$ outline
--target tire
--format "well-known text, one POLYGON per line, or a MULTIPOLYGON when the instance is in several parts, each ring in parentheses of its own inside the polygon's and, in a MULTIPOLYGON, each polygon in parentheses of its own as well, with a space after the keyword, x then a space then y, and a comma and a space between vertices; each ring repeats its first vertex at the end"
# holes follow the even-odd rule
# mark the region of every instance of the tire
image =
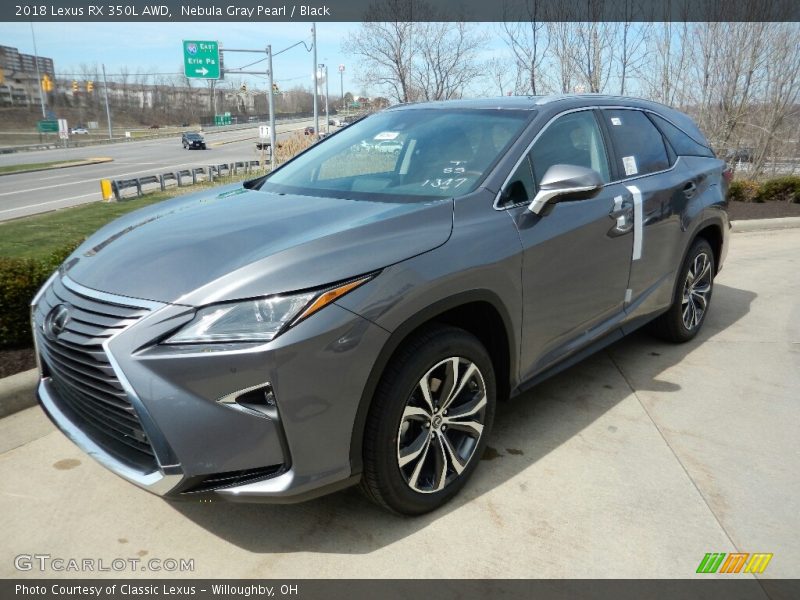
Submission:
POLYGON ((698 238, 693 244, 681 267, 675 288, 672 304, 668 311, 653 321, 650 327, 652 333, 663 340, 678 343, 684 343, 694 338, 702 327, 709 310, 713 291, 713 280, 716 268, 713 251, 709 243, 704 238, 698 238))
POLYGON ((363 449, 364 469, 360 486, 368 498, 390 511, 407 515, 419 515, 439 508, 455 496, 473 473, 483 453, 493 420, 496 401, 496 382, 491 360, 485 348, 474 336, 459 328, 435 324, 418 333, 403 343, 390 360, 377 387, 366 422, 363 449), (422 386, 423 381, 427 381, 427 402, 422 386), (447 404, 448 392, 457 391, 447 404), (458 377, 452 377, 457 365, 458 377))

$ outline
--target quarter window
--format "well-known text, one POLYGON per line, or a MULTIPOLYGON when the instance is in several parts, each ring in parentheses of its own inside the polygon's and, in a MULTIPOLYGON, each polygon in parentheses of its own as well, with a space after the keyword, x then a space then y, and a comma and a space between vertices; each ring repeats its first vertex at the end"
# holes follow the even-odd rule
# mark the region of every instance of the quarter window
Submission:
POLYGON ((616 167, 620 177, 625 178, 637 176, 664 170, 669 168, 670 164, 662 135, 645 114, 637 110, 622 110, 604 109, 602 113, 609 131, 614 150, 616 167))
POLYGON ((526 155, 506 185, 503 192, 503 202, 508 205, 530 202, 535 196, 536 185, 534 183, 529 157, 526 155))
POLYGON ((598 172, 604 182, 610 181, 608 162, 601 133, 593 113, 589 110, 566 114, 560 117, 547 127, 531 149, 530 156, 533 168, 534 177, 537 188, 548 169, 557 164, 575 165, 592 169, 598 172))
POLYGON ((650 114, 651 118, 667 139, 669 143, 678 155, 689 156, 714 157, 713 152, 707 147, 695 141, 687 134, 662 117, 654 114, 650 114))

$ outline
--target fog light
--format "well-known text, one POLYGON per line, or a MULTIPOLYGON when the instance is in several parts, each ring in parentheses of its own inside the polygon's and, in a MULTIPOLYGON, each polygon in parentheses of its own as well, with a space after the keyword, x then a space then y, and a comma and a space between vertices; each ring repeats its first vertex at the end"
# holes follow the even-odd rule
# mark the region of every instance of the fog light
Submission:
POLYGON ((220 399, 219 402, 232 408, 243 409, 249 412, 268 417, 277 420, 278 416, 276 406, 276 398, 270 384, 267 383, 235 392, 220 399))

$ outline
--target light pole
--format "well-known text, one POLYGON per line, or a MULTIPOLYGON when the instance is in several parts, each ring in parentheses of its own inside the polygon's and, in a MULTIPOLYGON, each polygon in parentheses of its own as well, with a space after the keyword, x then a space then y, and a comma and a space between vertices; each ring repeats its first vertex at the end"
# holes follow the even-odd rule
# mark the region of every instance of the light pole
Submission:
POLYGON ((314 126, 314 135, 317 136, 319 135, 318 97, 317 96, 318 89, 317 68, 317 54, 316 31, 315 23, 312 23, 312 35, 313 57, 313 76, 314 80, 313 85, 313 104, 314 126))
POLYGON ((325 119, 327 123, 326 128, 326 132, 329 132, 328 105, 328 89, 327 66, 321 63, 317 67, 316 74, 316 78, 318 83, 322 84, 324 81, 325 87, 325 119))
POLYGON ((345 104, 343 90, 343 74, 345 70, 345 64, 340 64, 338 68, 340 75, 340 92, 341 108, 343 112, 345 109, 345 104))
POLYGON ((105 65, 103 64, 102 66, 105 107, 107 115, 107 120, 109 140, 113 140, 113 132, 111 119, 109 105, 108 94, 108 90, 105 65))
POLYGON ((327 65, 324 66, 325 88, 325 107, 326 129, 326 133, 330 133, 330 121, 328 103, 329 99, 328 76, 328 69, 327 65))
POLYGON ((33 26, 33 22, 30 23, 34 52, 36 73, 37 75, 37 83, 39 90, 40 101, 43 120, 46 119, 45 100, 45 92, 43 89, 41 75, 39 66, 37 46, 36 45, 36 40, 33 26))

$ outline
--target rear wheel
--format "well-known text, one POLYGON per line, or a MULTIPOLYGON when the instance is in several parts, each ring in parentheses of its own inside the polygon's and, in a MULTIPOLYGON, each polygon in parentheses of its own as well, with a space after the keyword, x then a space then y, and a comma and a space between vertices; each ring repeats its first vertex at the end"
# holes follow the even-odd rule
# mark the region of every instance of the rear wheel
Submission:
POLYGON ((668 311, 653 321, 650 331, 664 340, 680 343, 691 340, 698 332, 704 323, 710 304, 713 288, 713 281, 715 270, 714 253, 709 243, 704 238, 699 238, 693 244, 682 266, 671 307, 668 311))
POLYGON ((370 499, 394 512, 411 515, 421 514, 438 508, 458 493, 477 466, 493 421, 496 393, 496 383, 491 361, 485 349, 475 337, 460 328, 436 325, 407 340, 394 355, 384 373, 373 400, 365 428, 363 490, 370 499))

